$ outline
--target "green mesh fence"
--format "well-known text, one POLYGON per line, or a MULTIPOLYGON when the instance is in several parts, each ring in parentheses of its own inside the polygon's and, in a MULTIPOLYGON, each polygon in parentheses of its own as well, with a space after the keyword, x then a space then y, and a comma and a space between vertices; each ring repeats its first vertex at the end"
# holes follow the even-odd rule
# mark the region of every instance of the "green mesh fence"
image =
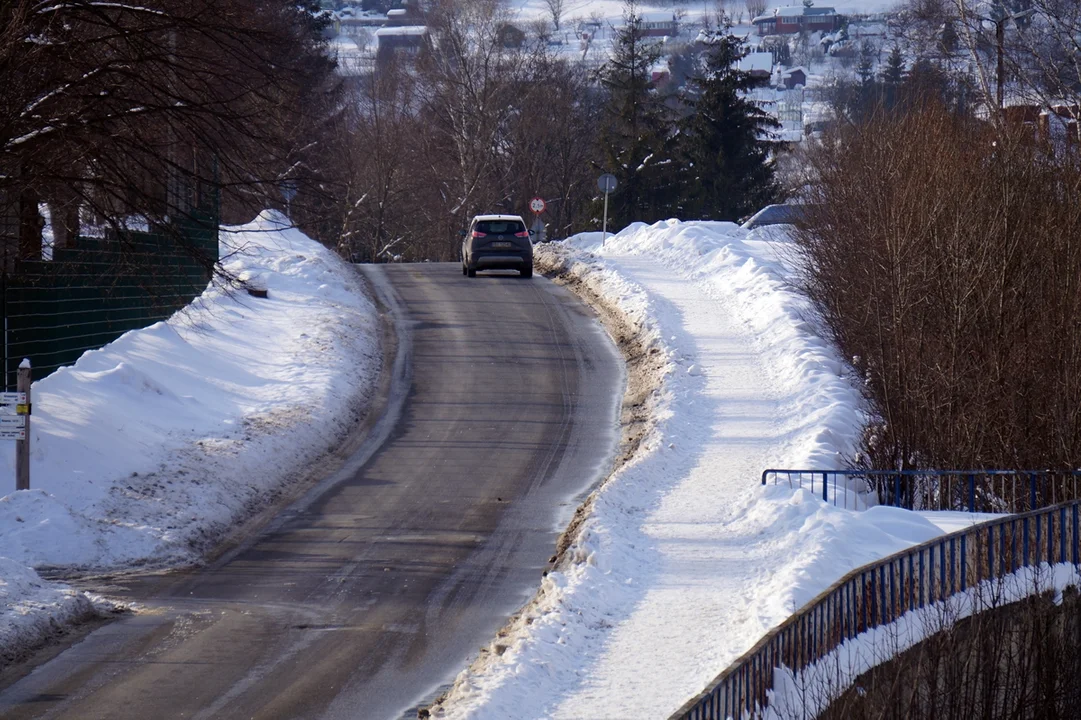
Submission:
POLYGON ((2 307, 4 326, 5 387, 14 387, 17 366, 23 358, 30 358, 35 381, 78 359, 83 352, 101 347, 126 332, 166 319, 205 290, 218 256, 217 215, 205 214, 150 232, 127 231, 107 238, 79 238, 74 249, 56 249, 51 260, 19 262, 14 273, 3 278, 2 307))

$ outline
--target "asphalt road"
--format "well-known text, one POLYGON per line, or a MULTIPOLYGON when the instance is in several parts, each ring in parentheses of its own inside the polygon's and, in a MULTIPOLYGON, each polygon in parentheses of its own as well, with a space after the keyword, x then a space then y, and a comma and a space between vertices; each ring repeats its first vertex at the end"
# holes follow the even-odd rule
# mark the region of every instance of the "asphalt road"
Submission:
POLYGON ((201 571, 125 580, 118 592, 140 600, 144 609, 100 628, 0 692, 2 718, 152 719, 187 718, 405 718, 457 674, 536 588, 558 532, 582 496, 611 462, 622 377, 620 359, 602 330, 575 298, 542 277, 523 280, 511 274, 464 278, 457 263, 367 267, 365 271, 400 316, 399 362, 385 412, 364 447, 337 473, 285 511, 253 539, 201 571))

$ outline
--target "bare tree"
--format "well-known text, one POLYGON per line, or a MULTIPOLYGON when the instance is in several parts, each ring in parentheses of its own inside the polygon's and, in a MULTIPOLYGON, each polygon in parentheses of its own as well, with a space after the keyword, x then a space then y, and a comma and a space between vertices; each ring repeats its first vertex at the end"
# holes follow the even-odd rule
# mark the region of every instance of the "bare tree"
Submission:
POLYGON ((332 66, 322 50, 318 22, 306 3, 257 3, 252 0, 157 0, 130 4, 75 0, 58 4, 18 0, 0 5, 0 84, 6 88, 0 100, 0 195, 22 199, 22 211, 30 213, 38 201, 49 203, 60 238, 69 244, 80 232, 81 217, 92 217, 120 228, 125 217, 134 213, 159 224, 189 212, 202 202, 200 187, 223 187, 229 198, 248 194, 260 208, 282 175, 298 167, 316 116, 329 108, 323 96, 332 66))
POLYGON ((560 28, 560 23, 565 7, 565 0, 544 0, 546 6, 551 14, 554 28, 558 32, 560 28))
POLYGON ((831 137, 814 159, 813 217, 799 238, 812 271, 808 289, 847 358, 852 357, 879 418, 868 430, 863 461, 877 468, 931 467, 1074 468, 1081 462, 1081 338, 1074 329, 1081 314, 1081 243, 1081 206, 1077 196, 1081 183, 1075 154, 1053 154, 1030 133, 1010 132, 962 117, 926 97, 905 112, 903 107, 831 137))
POLYGON ((438 38, 435 49, 421 64, 423 113, 429 118, 430 129, 423 137, 427 176, 437 183, 444 201, 440 204, 441 214, 433 223, 445 243, 444 258, 456 257, 456 230, 465 226, 468 217, 480 211, 500 208, 511 209, 512 198, 509 189, 513 179, 508 154, 507 128, 517 113, 525 112, 543 87, 538 78, 547 50, 540 43, 507 44, 504 29, 511 22, 507 10, 496 0, 442 0, 430 12, 429 21, 438 38))
POLYGON ((749 16, 751 20, 764 14, 767 8, 767 0, 746 0, 745 4, 749 16))

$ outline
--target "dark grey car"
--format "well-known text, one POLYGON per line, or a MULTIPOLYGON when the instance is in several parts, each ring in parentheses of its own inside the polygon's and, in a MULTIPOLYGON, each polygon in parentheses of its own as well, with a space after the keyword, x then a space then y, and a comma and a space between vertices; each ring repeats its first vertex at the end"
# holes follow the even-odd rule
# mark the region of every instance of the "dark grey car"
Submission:
POLYGON ((521 216, 511 215, 481 215, 474 218, 464 236, 461 252, 463 274, 474 278, 478 270, 499 269, 518 269, 522 277, 531 277, 533 270, 533 251, 530 235, 521 216))

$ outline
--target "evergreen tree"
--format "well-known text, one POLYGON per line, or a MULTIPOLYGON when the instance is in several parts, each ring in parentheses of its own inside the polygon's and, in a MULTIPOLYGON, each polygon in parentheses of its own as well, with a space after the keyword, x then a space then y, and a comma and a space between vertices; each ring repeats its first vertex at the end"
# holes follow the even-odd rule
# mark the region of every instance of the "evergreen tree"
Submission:
POLYGON ((873 83, 874 77, 874 63, 876 52, 872 43, 865 40, 861 45, 860 49, 859 60, 857 67, 857 74, 859 78, 861 87, 866 87, 873 83))
POLYGON ((746 54, 739 39, 724 30, 710 34, 702 75, 692 80, 688 104, 690 112, 680 124, 681 198, 680 216, 689 219, 735 220, 773 201, 779 192, 770 158, 773 143, 767 133, 781 125, 744 95, 757 83, 749 74, 737 69, 738 60, 746 54))
POLYGON ((894 45, 886 61, 886 67, 882 74, 882 81, 884 88, 884 103, 887 108, 892 108, 896 103, 899 88, 905 77, 905 65, 904 58, 899 46, 894 45))
POLYGON ((940 53, 944 56, 950 56, 956 52, 960 41, 953 19, 947 19, 943 26, 939 37, 938 48, 940 53))
POLYGON ((786 40, 778 46, 776 50, 775 62, 783 67, 790 67, 792 63, 791 50, 788 44, 787 40, 786 40))
POLYGON ((871 42, 865 40, 861 45, 857 70, 858 83, 851 90, 848 94, 844 104, 848 116, 855 121, 861 121, 867 118, 874 111, 881 99, 881 87, 877 81, 874 68, 877 55, 877 50, 871 42))
POLYGON ((652 86, 652 70, 661 56, 660 46, 645 35, 642 19, 631 4, 624 16, 624 26, 618 30, 611 58, 605 64, 600 73, 601 84, 608 93, 606 108, 607 123, 601 133, 601 149, 606 165, 605 169, 616 176, 620 187, 609 199, 609 220, 620 225, 635 221, 652 222, 665 216, 670 203, 671 181, 669 177, 672 115, 663 98, 652 86))
POLYGON ((882 74, 882 80, 885 84, 895 86, 900 85, 904 78, 905 74, 905 63, 904 58, 899 46, 895 45, 891 50, 886 62, 886 67, 882 74))

